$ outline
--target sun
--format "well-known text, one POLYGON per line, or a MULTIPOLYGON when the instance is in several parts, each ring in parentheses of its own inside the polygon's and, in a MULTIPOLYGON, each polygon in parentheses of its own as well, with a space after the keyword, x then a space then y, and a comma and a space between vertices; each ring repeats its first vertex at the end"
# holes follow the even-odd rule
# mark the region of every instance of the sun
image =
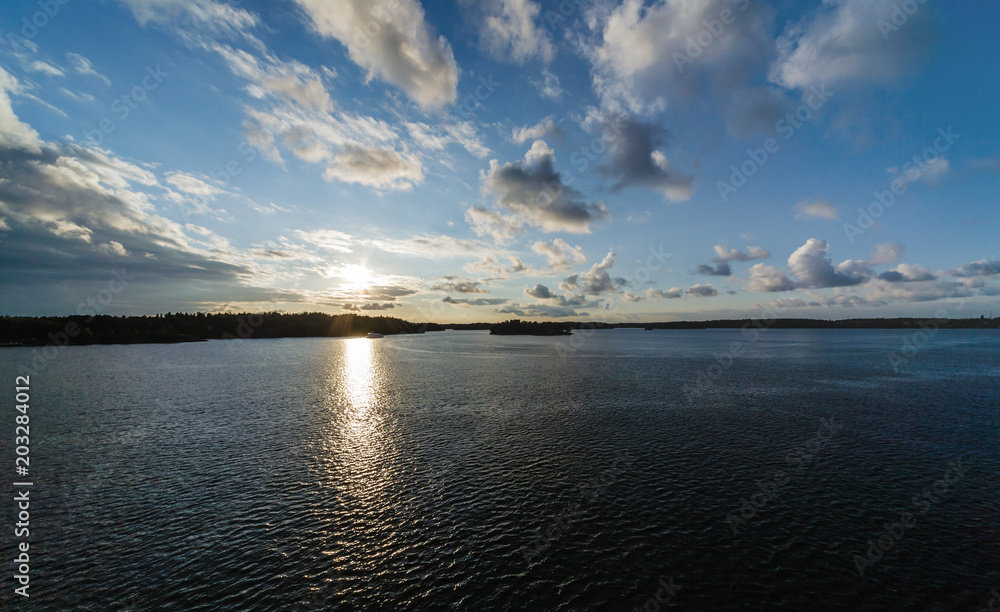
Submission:
POLYGON ((371 286, 373 278, 372 272, 364 266, 353 264, 342 266, 336 275, 345 280, 344 287, 356 291, 360 291, 366 289, 371 286))

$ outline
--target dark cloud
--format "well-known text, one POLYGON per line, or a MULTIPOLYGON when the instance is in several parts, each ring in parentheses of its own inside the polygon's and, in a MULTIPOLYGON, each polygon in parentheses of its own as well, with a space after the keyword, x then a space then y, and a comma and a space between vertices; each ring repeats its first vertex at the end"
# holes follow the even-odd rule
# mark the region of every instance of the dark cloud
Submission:
POLYGON ((417 291, 411 288, 402 286, 396 286, 378 285, 367 288, 361 291, 360 294, 368 299, 379 301, 395 301, 400 297, 405 297, 417 293, 417 291))
POLYGON ((433 286, 430 290, 437 291, 442 291, 452 293, 479 294, 489 293, 479 287, 479 282, 473 281, 454 281, 433 286))
POLYGON ((591 223, 610 218, 603 202, 585 202, 582 194, 564 183, 560 173, 554 170, 555 153, 542 141, 535 141, 524 160, 500 165, 494 160, 484 180, 486 189, 497 196, 498 205, 512 212, 525 223, 537 226, 548 232, 563 231, 578 233, 589 233, 591 223))
POLYGON ((714 266, 703 264, 698 265, 693 273, 702 275, 719 276, 723 276, 727 277, 732 275, 731 267, 729 263, 725 262, 721 262, 714 266))
POLYGON ((696 297, 713 297, 718 295, 718 291, 710 284, 705 285, 697 284, 688 289, 686 293, 689 295, 693 295, 696 297))
POLYGON ((558 295, 551 292, 549 288, 541 284, 536 284, 533 288, 527 289, 523 292, 527 295, 539 299, 554 299, 558 297, 558 295))
POLYGON ((477 298, 457 299, 450 296, 447 296, 441 300, 442 302, 454 305, 473 306, 488 306, 504 304, 511 300, 504 298, 477 298))
POLYGON ((395 304, 391 303, 380 304, 378 303, 365 303, 360 305, 346 304, 342 306, 343 310, 348 311, 360 312, 361 311, 378 311, 389 310, 395 308, 395 304))
POLYGON ((966 264, 965 266, 950 271, 949 274, 953 276, 960 277, 991 276, 1000 274, 1000 260, 984 260, 986 259, 966 264))
POLYGON ((608 160, 599 167, 602 173, 615 181, 611 190, 617 192, 629 187, 638 187, 657 191, 670 201, 685 201, 692 195, 692 178, 674 170, 671 164, 659 149, 669 145, 670 132, 658 125, 619 118, 610 125, 605 124, 605 133, 614 134, 609 140, 608 160))
POLYGON ((922 266, 917 265, 901 264, 892 270, 884 272, 878 275, 878 279, 888 282, 894 283, 901 282, 914 282, 931 281, 936 280, 935 275, 922 266))

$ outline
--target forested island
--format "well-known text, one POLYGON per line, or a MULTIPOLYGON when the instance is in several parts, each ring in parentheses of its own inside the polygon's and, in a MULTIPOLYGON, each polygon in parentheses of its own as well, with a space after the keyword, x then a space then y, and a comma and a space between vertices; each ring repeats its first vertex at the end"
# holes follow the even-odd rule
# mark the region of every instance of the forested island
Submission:
POLYGON ((392 317, 345 314, 268 312, 264 313, 172 313, 142 316, 109 316, 28 317, 0 316, 0 346, 18 346, 159 343, 189 342, 216 339, 306 337, 340 337, 363 336, 371 332, 387 335, 454 330, 489 330, 492 335, 522 335, 553 336, 568 335, 574 330, 633 328, 654 330, 740 329, 746 327, 761 329, 888 329, 915 330, 933 327, 943 329, 1000 329, 1000 318, 936 319, 904 318, 878 318, 830 320, 779 318, 767 320, 747 319, 637 323, 575 322, 536 322, 513 320, 497 323, 467 323, 457 324, 415 323, 392 317))
POLYGON ((332 315, 316 312, 291 314, 271 312, 267 313, 172 313, 144 316, 112 316, 108 315, 55 317, 0 317, 0 345, 43 345, 52 343, 62 345, 157 343, 189 342, 216 339, 304 337, 340 337, 363 336, 371 332, 385 335, 419 333, 444 328, 436 325, 421 325, 390 317, 373 317, 351 314, 332 315))

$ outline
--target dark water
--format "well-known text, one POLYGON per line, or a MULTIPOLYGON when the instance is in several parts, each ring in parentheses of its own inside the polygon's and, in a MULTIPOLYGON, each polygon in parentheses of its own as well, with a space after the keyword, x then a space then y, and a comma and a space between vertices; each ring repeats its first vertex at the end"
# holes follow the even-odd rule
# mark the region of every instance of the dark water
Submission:
MULTIPOLYGON (((941 331, 894 369, 888 357, 914 335, 905 332, 771 330, 755 341, 736 331, 667 331, 613 330, 566 338, 493 337, 481 332, 451 332, 381 339, 292 339, 67 349, 32 379, 31 598, 14 601, 22 610, 634 610, 981 610, 1000 586, 1000 395, 1000 333, 941 331)), ((13 391, 2 403, 2 499, 12 499, 13 391)), ((13 600, 13 502, 3 502, 3 609, 13 600)), ((32 349, 0 350, 0 373, 8 387, 32 349)))

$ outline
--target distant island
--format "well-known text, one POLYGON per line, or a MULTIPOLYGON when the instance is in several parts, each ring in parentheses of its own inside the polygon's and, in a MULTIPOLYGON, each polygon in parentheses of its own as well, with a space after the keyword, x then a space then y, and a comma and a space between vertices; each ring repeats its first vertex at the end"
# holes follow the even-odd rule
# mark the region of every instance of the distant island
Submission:
POLYGON ((488 330, 493 335, 561 336, 570 334, 573 330, 618 329, 672 330, 739 329, 750 327, 761 329, 881 329, 918 330, 934 326, 941 329, 1000 329, 1000 318, 934 319, 908 318, 878 318, 830 320, 781 318, 767 320, 753 319, 628 323, 584 322, 536 322, 513 320, 497 323, 463 323, 459 324, 415 323, 392 317, 374 317, 352 314, 333 315, 319 312, 291 313, 174 313, 140 316, 81 315, 62 317, 32 317, 0 316, 0 346, 24 346, 198 342, 214 339, 324 337, 356 337, 373 332, 384 335, 409 334, 450 330, 488 330))
POLYGON ((341 337, 364 336, 371 332, 386 335, 420 333, 444 328, 440 326, 421 325, 390 317, 373 317, 351 314, 332 315, 318 312, 293 314, 271 312, 267 313, 172 313, 144 316, 112 316, 108 315, 56 317, 0 317, 0 346, 81 345, 197 342, 215 339, 312 337, 341 337))
POLYGON ((526 335, 545 336, 568 335, 571 333, 570 324, 558 322, 532 322, 516 320, 511 320, 493 325, 489 328, 491 335, 526 335))

